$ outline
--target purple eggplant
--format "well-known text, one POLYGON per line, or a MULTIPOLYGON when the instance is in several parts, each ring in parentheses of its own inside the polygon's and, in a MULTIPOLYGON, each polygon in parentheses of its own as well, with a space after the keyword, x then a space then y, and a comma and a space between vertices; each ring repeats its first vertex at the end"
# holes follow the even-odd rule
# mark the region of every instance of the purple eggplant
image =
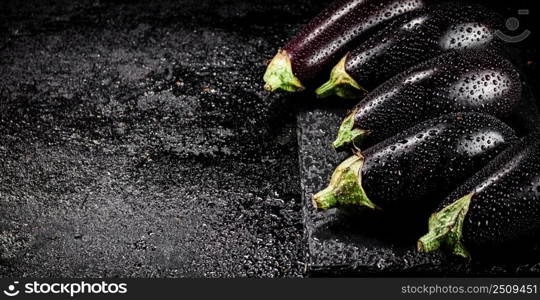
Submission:
POLYGON ((499 118, 506 118, 521 100, 522 86, 519 74, 511 62, 490 51, 467 50, 469 51, 452 51, 410 69, 390 79, 367 95, 345 119, 338 131, 338 136, 333 146, 337 149, 352 146, 366 148, 394 135, 423 121, 452 112, 478 112, 493 115, 499 118))
POLYGON ((430 7, 410 14, 395 21, 384 29, 378 32, 351 52, 345 55, 342 59, 333 69, 330 76, 330 80, 316 90, 316 94, 320 97, 326 97, 334 94, 344 98, 361 98, 366 93, 395 75, 408 69, 420 63, 431 59, 448 51, 455 50, 496 48, 501 47, 502 41, 496 37, 496 32, 504 23, 500 16, 490 12, 481 6, 449 3, 430 7))
POLYGON ((313 197, 313 203, 317 208, 325 210, 335 207, 356 206, 398 211, 405 208, 416 208, 433 210, 447 195, 486 165, 496 156, 517 141, 514 131, 495 117, 476 113, 454 113, 426 121, 349 158, 336 168, 328 187, 313 197))
POLYGON ((487 250, 491 252, 495 249, 508 247, 517 248, 537 239, 540 231, 540 138, 536 135, 531 135, 500 155, 488 165, 451 194, 441 203, 437 212, 433 214, 429 220, 429 232, 418 241, 418 249, 423 252, 429 252, 442 248, 452 253, 470 259, 469 251, 480 250, 487 250))

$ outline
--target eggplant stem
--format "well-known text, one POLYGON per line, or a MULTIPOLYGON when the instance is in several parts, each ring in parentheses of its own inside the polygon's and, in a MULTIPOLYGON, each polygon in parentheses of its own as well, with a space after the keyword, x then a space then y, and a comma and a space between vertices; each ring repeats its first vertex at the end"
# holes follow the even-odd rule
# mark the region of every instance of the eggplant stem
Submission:
POLYGON ((442 247, 448 249, 454 254, 465 258, 470 259, 470 255, 462 243, 462 235, 463 223, 471 202, 474 193, 470 193, 461 198, 432 215, 429 220, 429 232, 418 240, 418 250, 421 252, 429 252, 434 251, 442 247))
POLYGON ((336 140, 332 144, 335 149, 339 150, 349 145, 357 146, 361 145, 362 139, 365 135, 370 134, 368 130, 358 128, 354 128, 355 123, 354 120, 357 110, 352 111, 344 120, 339 128, 338 133, 336 140))
POLYGON ((263 79, 265 82, 265 89, 269 91, 281 90, 289 92, 296 92, 301 91, 305 89, 298 78, 294 74, 292 70, 292 66, 291 61, 286 51, 280 49, 269 64, 263 77, 263 79))
POLYGON ((359 85, 345 70, 348 53, 340 61, 332 70, 330 75, 330 79, 316 90, 315 92, 319 98, 325 98, 334 95, 336 95, 342 98, 351 99, 358 99, 363 97, 367 92, 364 88, 359 85))
POLYGON ((315 195, 313 197, 313 204, 317 209, 327 210, 334 207, 347 206, 364 206, 373 209, 379 209, 376 205, 369 200, 362 186, 361 179, 361 172, 364 162, 364 158, 360 153, 349 158, 337 167, 332 176, 329 186, 315 195))

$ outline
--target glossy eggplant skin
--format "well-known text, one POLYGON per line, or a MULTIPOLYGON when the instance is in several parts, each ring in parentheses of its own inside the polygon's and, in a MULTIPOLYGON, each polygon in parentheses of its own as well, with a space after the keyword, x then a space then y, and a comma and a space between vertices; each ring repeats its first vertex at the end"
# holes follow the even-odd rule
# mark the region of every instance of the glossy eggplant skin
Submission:
MULTIPOLYGON (((350 115, 348 119, 352 118, 352 128, 367 132, 356 138, 355 144, 364 149, 417 124, 425 120, 453 112, 476 112, 489 114, 503 119, 509 116, 515 106, 521 99, 522 87, 519 74, 509 61, 489 51, 453 51, 422 64, 398 75, 377 88, 358 104, 350 115)), ((342 133, 347 131, 343 123, 338 138, 334 144, 335 148, 342 148, 353 141, 341 139, 342 133)))
POLYGON ((431 2, 437 0, 337 0, 324 10, 310 22, 293 38, 282 47, 269 65, 265 74, 266 88, 271 91, 281 89, 288 91, 296 91, 304 89, 303 85, 307 85, 323 72, 328 70, 348 51, 363 40, 378 27, 403 14, 426 7, 431 2), (284 69, 283 65, 292 65, 292 71, 290 67, 284 69), (281 62, 272 63, 277 60, 281 62))
POLYGON ((408 207, 418 207, 434 209, 444 197, 487 164, 497 155, 517 141, 514 131, 509 127, 497 119, 489 115, 473 113, 455 113, 426 121, 363 152, 364 162, 361 172, 361 182, 368 199, 384 210, 408 207))
POLYGON ((345 71, 366 90, 371 90, 393 76, 418 64, 433 58, 445 52, 453 50, 497 48, 502 46, 502 41, 496 37, 496 31, 500 29, 505 22, 498 16, 477 5, 459 5, 448 3, 448 4, 432 6, 403 20, 399 20, 383 30, 378 32, 346 56, 345 71))
POLYGON ((519 241, 533 238, 540 230, 540 138, 536 135, 525 139, 499 156, 491 163, 474 176, 444 200, 439 208, 442 209, 455 201, 468 194, 472 194, 468 210, 465 216, 463 224, 462 239, 463 244, 468 248, 484 249, 518 243, 519 241))

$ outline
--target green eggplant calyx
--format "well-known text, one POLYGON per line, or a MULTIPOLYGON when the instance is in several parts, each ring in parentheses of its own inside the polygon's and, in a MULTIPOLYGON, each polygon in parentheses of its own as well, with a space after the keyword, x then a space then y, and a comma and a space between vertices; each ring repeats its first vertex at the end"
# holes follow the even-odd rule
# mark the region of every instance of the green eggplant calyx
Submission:
POLYGON ((342 98, 351 99, 358 99, 363 97, 368 92, 358 84, 345 70, 346 62, 348 55, 345 55, 340 61, 332 70, 330 75, 330 79, 316 90, 315 92, 319 98, 324 98, 328 97, 332 95, 336 95, 342 98))
POLYGON ((361 178, 361 172, 364 162, 364 158, 360 153, 349 158, 337 167, 332 176, 329 186, 325 189, 313 196, 313 204, 317 209, 327 210, 334 207, 349 206, 363 206, 375 209, 378 207, 370 201, 362 187, 361 178))
POLYGON ((269 91, 281 90, 290 92, 294 92, 301 91, 305 89, 298 78, 293 74, 291 61, 286 51, 280 49, 269 64, 263 77, 263 79, 265 82, 265 89, 269 91))
POLYGON ((356 110, 347 116, 341 125, 338 131, 338 135, 336 139, 333 143, 333 147, 338 150, 350 145, 358 146, 362 143, 362 138, 369 134, 368 130, 358 128, 354 128, 355 123, 354 120, 356 114, 356 110))
POLYGON ((418 250, 421 252, 430 252, 438 249, 442 247, 449 249, 454 254, 465 258, 470 259, 470 255, 462 243, 462 235, 463 223, 471 202, 474 193, 470 193, 444 208, 430 217, 429 222, 429 232, 418 240, 418 250))

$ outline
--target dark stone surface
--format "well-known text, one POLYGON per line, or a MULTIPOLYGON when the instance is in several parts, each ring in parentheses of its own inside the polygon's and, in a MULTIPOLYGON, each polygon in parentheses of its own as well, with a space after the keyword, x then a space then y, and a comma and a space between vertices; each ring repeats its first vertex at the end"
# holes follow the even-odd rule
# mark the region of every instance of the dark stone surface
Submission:
POLYGON ((283 95, 271 95, 262 89, 262 76, 266 62, 298 25, 315 14, 322 6, 309 1, 122 1, 0 1, 0 276, 64 277, 113 276, 164 277, 303 276, 305 261, 299 180, 295 111, 292 102, 283 95))

